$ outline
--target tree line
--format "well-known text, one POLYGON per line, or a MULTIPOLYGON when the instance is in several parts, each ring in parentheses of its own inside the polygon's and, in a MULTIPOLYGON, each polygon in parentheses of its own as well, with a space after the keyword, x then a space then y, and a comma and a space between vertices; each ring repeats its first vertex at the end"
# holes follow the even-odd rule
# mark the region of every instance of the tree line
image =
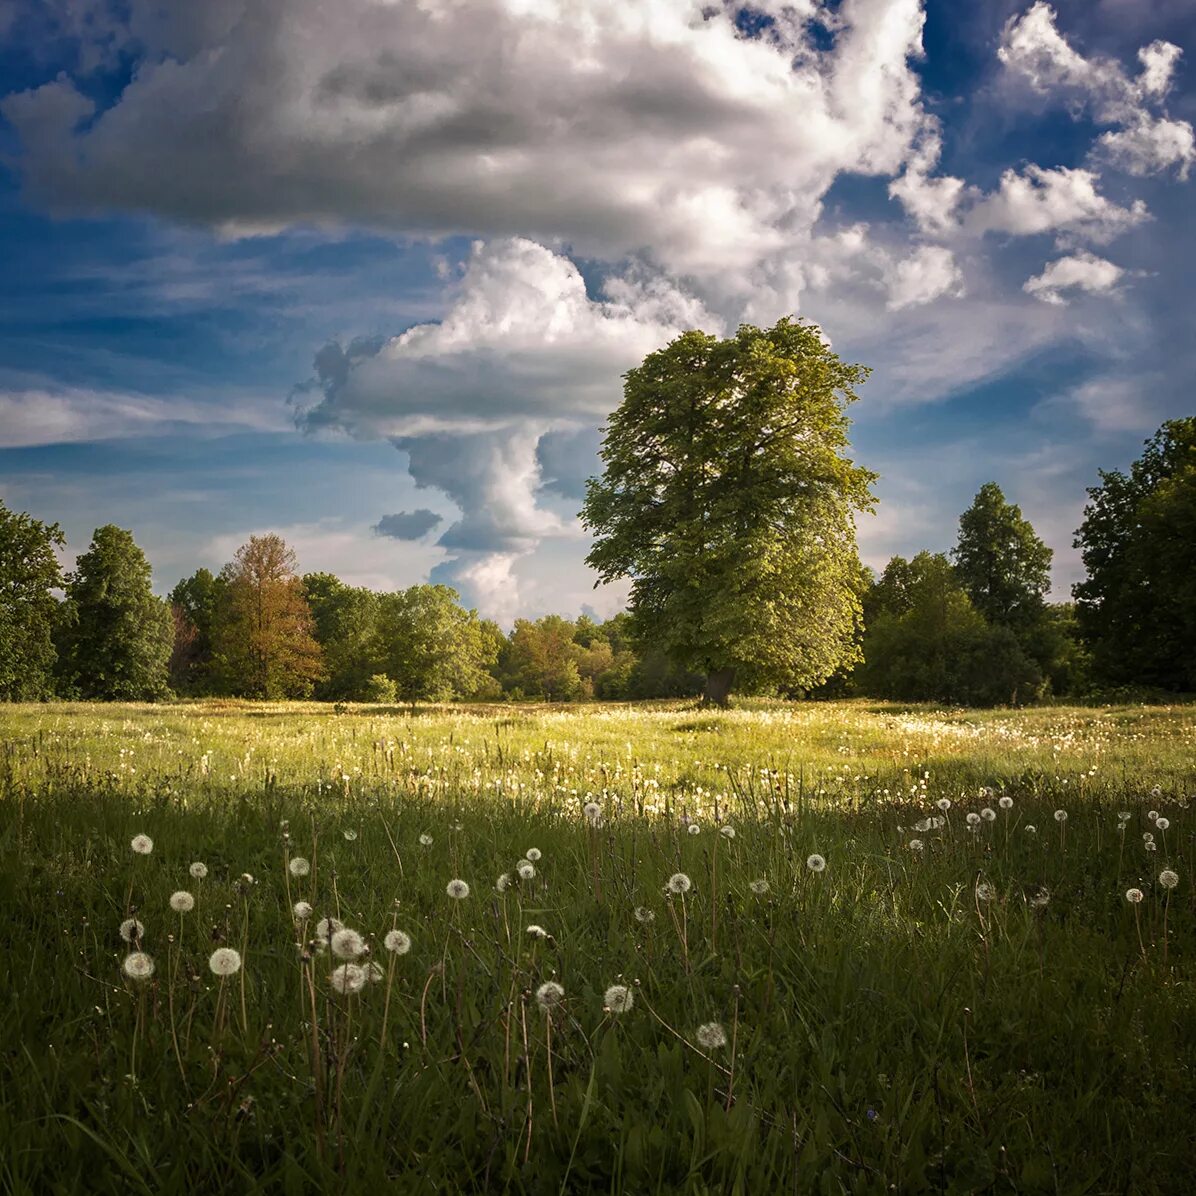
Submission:
POLYGON ((766 331, 746 325, 726 340, 689 331, 627 373, 622 406, 611 415, 601 451, 603 474, 589 481, 582 519, 595 538, 587 561, 603 580, 630 579, 629 609, 605 621, 556 615, 517 620, 509 632, 461 605, 452 588, 428 584, 386 593, 348 585, 330 573, 300 574, 294 553, 278 535, 253 536, 217 574, 200 568, 161 600, 153 594, 149 563, 127 529, 100 527, 70 573, 60 570, 61 528, 0 505, 0 699, 153 700, 171 695, 390 702, 513 699, 564 701, 688 696, 725 704, 732 690, 805 698, 852 695, 984 705, 1123 692, 1196 693, 1196 416, 1164 423, 1129 471, 1101 472, 1075 537, 1087 572, 1068 603, 1049 602, 1051 551, 996 483, 984 484, 962 516, 952 551, 892 558, 878 577, 861 564, 855 542, 855 516, 873 508, 873 474, 850 460, 846 412, 868 370, 840 361, 814 325, 786 319, 766 331))

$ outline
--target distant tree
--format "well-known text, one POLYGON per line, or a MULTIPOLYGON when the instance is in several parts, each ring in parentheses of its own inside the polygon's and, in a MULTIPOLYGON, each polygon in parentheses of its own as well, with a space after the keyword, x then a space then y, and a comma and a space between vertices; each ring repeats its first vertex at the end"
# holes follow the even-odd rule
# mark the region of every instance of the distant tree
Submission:
POLYGON ((909 561, 894 557, 877 584, 890 595, 875 605, 877 612, 863 639, 864 662, 857 674, 857 684, 869 695, 909 701, 951 701, 974 706, 1032 700, 1037 694, 1042 676, 1008 628, 993 626, 975 609, 946 556, 924 552, 909 561))
POLYGON ((313 620, 296 567, 295 554, 278 535, 252 536, 219 574, 225 589, 213 633, 216 672, 227 692, 249 697, 272 699, 308 696, 323 674, 321 649, 313 634, 313 620))
POLYGON ((206 568, 201 568, 189 577, 178 582, 168 596, 174 615, 175 634, 170 669, 172 687, 178 692, 195 695, 213 693, 217 683, 213 668, 214 650, 214 628, 219 617, 226 583, 206 568))
POLYGON ((330 573, 312 573, 303 577, 304 593, 312 612, 315 636, 323 651, 325 677, 316 688, 316 695, 326 700, 365 700, 372 677, 383 671, 378 639, 379 595, 367 589, 349 586, 330 573))
POLYGON ((1038 536, 1017 505, 1008 503, 1000 487, 993 481, 982 486, 968 510, 960 517, 958 542, 952 553, 957 575, 974 606, 990 623, 1008 627, 1016 632, 1027 632, 1041 619, 1049 587, 1052 551, 1038 536))
POLYGON ((1112 684, 1140 684, 1175 691, 1196 691, 1196 416, 1166 422, 1146 445, 1142 456, 1132 464, 1129 474, 1100 471, 1101 484, 1088 490, 1089 500, 1075 543, 1081 550, 1088 577, 1073 588, 1080 628, 1093 653, 1093 668, 1099 679, 1112 684))
POLYGON ((59 668, 65 691, 86 699, 113 700, 157 699, 167 694, 174 629, 169 605, 152 594, 150 565, 129 531, 108 524, 96 530, 88 551, 78 558, 75 570, 68 575, 60 636, 59 668))
POLYGON ((55 550, 66 544, 58 524, 45 524, 24 513, 15 513, 0 501, 0 700, 11 701, 39 700, 51 695, 53 687, 53 669, 57 655, 52 638, 59 605, 52 591, 64 583, 55 550))
POLYGON ((578 662, 584 651, 574 640, 575 625, 569 620, 559 615, 548 615, 536 620, 516 619, 502 658, 502 669, 504 681, 508 688, 520 691, 524 696, 552 701, 573 701, 583 696, 583 687, 578 662))
POLYGON ((626 374, 623 403, 610 418, 602 448, 603 477, 589 481, 582 519, 596 536, 588 561, 603 581, 631 577, 631 609, 640 642, 655 645, 680 667, 706 675, 706 700, 725 705, 733 687, 771 682, 813 686, 854 656, 860 612, 859 567, 854 528, 855 512, 872 508, 872 473, 849 460, 846 408, 868 371, 840 360, 814 326, 786 319, 766 331, 746 325, 726 341, 697 331, 684 334, 626 374))
POLYGON ((408 701, 444 701, 489 693, 493 684, 488 670, 494 659, 496 643, 474 611, 461 608, 456 591, 445 585, 417 585, 400 592, 381 596, 378 627, 380 657, 385 663, 385 672, 395 682, 399 696, 408 701))

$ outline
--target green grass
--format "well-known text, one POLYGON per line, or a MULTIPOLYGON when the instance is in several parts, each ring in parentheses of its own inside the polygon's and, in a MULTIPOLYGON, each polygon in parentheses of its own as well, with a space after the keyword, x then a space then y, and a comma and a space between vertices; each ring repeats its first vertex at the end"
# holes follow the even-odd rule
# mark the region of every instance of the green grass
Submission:
POLYGON ((398 710, 208 703, 171 707, 21 706, 0 708, 0 890, 5 978, 0 1044, 0 1193, 507 1192, 901 1192, 1188 1193, 1196 1188, 1189 1129, 1196 1102, 1196 913, 1192 887, 1196 709, 1151 707, 975 712, 873 705, 756 703, 719 715, 680 705, 398 710), (290 906, 300 898, 369 936, 383 975, 352 997, 333 991, 329 955, 310 949, 314 923, 297 930, 290 906), (140 918, 156 973, 140 984, 122 976, 121 919, 140 918), (207 965, 219 945, 242 951, 245 967, 222 985, 207 965), (495 894, 495 881, 535 847, 537 876, 495 894), (603 1010, 605 988, 631 985, 636 1005, 621 1017, 603 1010), (548 978, 564 985, 565 1003, 546 1016, 534 992, 548 978), (381 938, 394 925, 411 934, 410 954, 388 956, 381 938), (726 1028, 727 1046, 704 1050, 695 1031, 712 1020, 726 1028), (683 870, 694 885, 684 898, 663 895, 666 879, 683 870), (914 829, 945 798, 953 803, 942 828, 914 829), (193 913, 172 913, 168 898, 178 888, 196 894, 193 913), (970 833, 964 816, 988 806, 998 817, 970 833), (444 893, 454 876, 473 887, 460 903, 444 893), (311 860, 310 876, 290 876, 287 858, 311 860), (129 849, 139 831, 155 841, 149 856, 129 849), (1181 877, 1170 894, 1157 881, 1164 867, 1181 877), (586 821, 585 802, 599 803, 601 825, 586 821), (806 868, 813 851, 827 858, 825 873, 806 868), (187 874, 196 859, 210 869, 202 883, 187 874))

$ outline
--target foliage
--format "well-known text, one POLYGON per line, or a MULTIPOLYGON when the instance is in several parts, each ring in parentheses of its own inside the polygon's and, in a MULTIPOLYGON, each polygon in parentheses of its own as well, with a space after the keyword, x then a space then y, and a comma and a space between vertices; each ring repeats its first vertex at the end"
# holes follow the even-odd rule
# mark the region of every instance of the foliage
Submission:
POLYGON ((168 596, 174 619, 175 635, 170 667, 171 683, 176 692, 192 695, 213 694, 217 681, 214 672, 214 634, 224 596, 225 580, 200 567, 194 574, 177 583, 168 596))
POLYGON ((698 718, 680 707, 458 710, 410 720, 304 704, 238 710, 228 704, 116 709, 12 707, 0 712, 0 738, 13 746, 0 777, 0 878, 9 914, 0 930, 9 979, 0 1043, 0 1133, 6 1191, 153 1193, 422 1191, 461 1193, 888 1192, 1122 1192, 1158 1196, 1190 1191, 1192 1163, 1177 1113, 1196 1104, 1190 1045, 1196 1032, 1196 921, 1188 865, 1191 708, 966 712, 854 704, 750 703, 698 718), (330 953, 306 949, 327 912, 366 934, 383 975, 350 998, 332 989, 330 953), (121 976, 120 921, 138 918, 156 972, 140 985, 121 976), (207 968, 214 946, 236 947, 245 967, 222 984, 207 968), (535 846, 537 874, 496 894, 494 881, 535 846), (622 980, 635 994, 627 1014, 603 1011, 605 987, 622 980), (533 995, 548 977, 564 985, 564 1004, 546 1016, 533 995), (701 1048, 696 1029, 713 1020, 726 1026, 726 1047, 701 1048), (382 937, 395 924, 412 936, 409 954, 390 956, 382 937), (456 875, 471 882, 471 897, 450 906, 444 887, 456 875), (684 898, 661 892, 674 870, 693 878, 684 898), (194 893, 196 909, 179 915, 167 903, 177 889, 194 893), (129 840, 143 831, 155 840, 151 855, 133 855, 129 840), (315 916, 295 925, 290 903, 309 900, 315 916), (601 826, 582 817, 582 801, 600 800, 601 826), (1173 894, 1158 881, 1166 866, 1179 869, 1173 894), (284 867, 296 855, 312 861, 303 877, 284 867), (811 851, 829 862, 819 875, 804 866, 811 851), (193 859, 209 865, 202 882, 187 873, 193 859), (970 832, 964 814, 994 813, 970 832))
POLYGON ((724 702, 734 681, 810 686, 822 680, 852 656, 860 611, 854 514, 872 507, 872 474, 846 458, 848 420, 844 411, 867 370, 841 361, 814 326, 785 319, 766 331, 746 325, 726 341, 696 331, 684 334, 627 374, 622 406, 610 417, 602 449, 603 477, 589 481, 582 518, 596 537, 587 561, 605 581, 631 577, 631 610, 641 642, 651 642, 684 668, 707 674, 709 698, 724 702))
POLYGON ((945 555, 922 552, 908 562, 897 556, 889 562, 868 604, 872 617, 862 644, 865 661, 858 674, 860 686, 869 694, 905 700, 937 700, 979 705, 1023 701, 1035 696, 1042 677, 1009 628, 990 625, 973 606, 945 555))
POLYGON ((65 547, 64 535, 57 524, 45 524, 24 513, 13 512, 0 500, 0 701, 19 701, 49 697, 53 688, 52 676, 56 655, 52 637, 59 604, 52 592, 64 582, 54 549, 65 547))
POLYGON ((88 551, 78 557, 75 570, 67 576, 66 597, 59 629, 59 671, 64 691, 87 699, 118 700, 157 698, 167 695, 174 628, 169 606, 152 593, 150 565, 130 532, 110 524, 96 529, 88 551))
POLYGON ((1119 471, 1101 472, 1101 485, 1089 489, 1089 502, 1076 540, 1089 576, 1074 588, 1080 627, 1093 652, 1093 670, 1104 683, 1139 684, 1175 691, 1196 691, 1196 416, 1164 423, 1126 475, 1119 471))
POLYGON ((382 671, 382 652, 378 639, 380 596, 366 588, 350 587, 330 573, 311 573, 303 577, 303 591, 312 613, 314 636, 322 648, 325 676, 316 688, 316 696, 325 699, 359 700, 364 698, 372 678, 382 671))
POLYGON ((226 693, 270 699, 311 694, 314 684, 323 676, 322 653, 313 633, 313 620, 296 567, 295 554, 280 536, 252 536, 220 573, 224 589, 214 636, 215 666, 226 693))

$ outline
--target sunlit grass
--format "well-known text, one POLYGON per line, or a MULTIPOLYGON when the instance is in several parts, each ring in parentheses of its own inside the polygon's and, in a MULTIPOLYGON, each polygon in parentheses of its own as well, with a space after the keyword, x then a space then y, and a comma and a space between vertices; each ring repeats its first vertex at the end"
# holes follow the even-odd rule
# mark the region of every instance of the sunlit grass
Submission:
POLYGON ((22 706, 0 711, 0 835, 9 998, 0 1042, 0 1191, 625 1191, 1190 1191, 1186 1116, 1196 1105, 1191 812, 1196 712, 1186 707, 963 712, 856 704, 757 704, 715 715, 684 706, 456 709, 418 712, 220 704, 173 707, 22 706), (362 933, 372 948, 364 960, 337 959, 319 945, 315 924, 329 916, 362 933), (350 963, 378 969, 356 993, 332 974, 350 963), (134 948, 153 958, 152 978, 130 979, 121 965, 134 948), (220 978, 208 960, 228 947, 244 966, 220 978), (396 928, 411 938, 409 952, 388 952, 383 937, 396 928), (127 944, 118 929, 130 917, 146 929, 127 944), (562 986, 560 1002, 536 1000, 545 983, 562 986), (170 906, 180 890, 196 898, 186 913, 170 906), (451 880, 467 881, 469 897, 449 898, 451 880), (131 849, 140 833, 154 841, 148 855, 131 849))

